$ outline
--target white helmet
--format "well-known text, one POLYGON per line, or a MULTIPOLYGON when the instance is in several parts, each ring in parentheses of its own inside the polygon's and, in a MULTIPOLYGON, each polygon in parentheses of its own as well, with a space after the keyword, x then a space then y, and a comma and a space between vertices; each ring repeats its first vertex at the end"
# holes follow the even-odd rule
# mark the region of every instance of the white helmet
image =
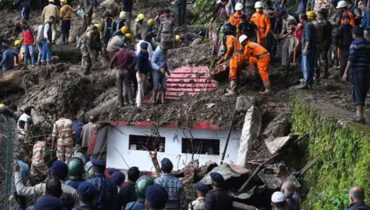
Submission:
POLYGON ((255 4, 254 8, 258 9, 256 8, 262 8, 262 2, 261 1, 257 1, 255 4))
POLYGON ((271 202, 274 203, 280 203, 284 202, 286 198, 285 199, 285 195, 281 192, 277 191, 278 192, 274 192, 271 198, 271 202))
POLYGON ((243 43, 248 37, 247 36, 243 34, 243 36, 242 34, 239 38, 239 43, 243 43))
POLYGON ((339 1, 336 8, 338 9, 339 8, 343 8, 347 7, 347 2, 343 0, 342 0, 340 1, 339 1))
POLYGON ((239 2, 237 4, 236 2, 235 9, 237 11, 239 11, 243 9, 243 4, 239 2))

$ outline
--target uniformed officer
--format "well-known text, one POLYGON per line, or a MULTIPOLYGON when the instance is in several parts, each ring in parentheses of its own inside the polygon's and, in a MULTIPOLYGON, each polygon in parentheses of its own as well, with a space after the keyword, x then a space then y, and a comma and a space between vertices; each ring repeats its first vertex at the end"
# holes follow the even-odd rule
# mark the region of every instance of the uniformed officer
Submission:
POLYGON ((223 188, 224 183, 224 179, 222 175, 216 172, 214 172, 210 174, 210 176, 212 180, 212 188, 214 189, 207 193, 205 200, 206 200, 205 209, 206 210, 231 210, 232 208, 232 198, 228 195, 227 191, 223 188))
POLYGON ((204 210, 205 208, 205 197, 208 191, 209 191, 209 187, 206 185, 200 182, 198 184, 197 182, 196 189, 197 199, 190 203, 189 202, 189 206, 188 210, 204 210))
POLYGON ((117 170, 115 170, 111 176, 111 179, 113 183, 117 186, 117 190, 119 191, 121 186, 125 180, 125 176, 121 171, 117 170))
POLYGON ((84 179, 82 179, 82 176, 84 172, 83 162, 80 158, 74 157, 68 161, 68 176, 69 180, 66 181, 66 184, 76 189, 77 189, 80 183, 84 181, 84 179))
POLYGON ((136 181, 135 188, 136 193, 137 197, 137 201, 131 202, 127 204, 125 210, 141 210, 145 208, 145 199, 146 191, 148 187, 154 184, 154 183, 153 179, 148 176, 144 176, 146 175, 142 176, 136 181))
POLYGON ((81 182, 78 187, 78 193, 80 202, 78 206, 73 209, 74 210, 92 210, 96 209, 94 204, 95 202, 95 200, 98 194, 98 191, 95 186, 88 182, 81 182))
POLYGON ((158 184, 154 184, 154 185, 149 186, 146 191, 145 196, 146 200, 145 201, 145 210, 163 210, 168 199, 168 194, 165 188, 158 184))

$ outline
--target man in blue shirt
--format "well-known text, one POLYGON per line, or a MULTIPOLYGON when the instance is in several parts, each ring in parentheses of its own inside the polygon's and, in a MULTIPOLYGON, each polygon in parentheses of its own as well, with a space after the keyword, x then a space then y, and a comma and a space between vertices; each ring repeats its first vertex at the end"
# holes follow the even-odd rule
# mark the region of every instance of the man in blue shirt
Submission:
POLYGON ((2 59, 0 63, 0 65, 2 69, 2 71, 10 70, 14 68, 14 59, 15 57, 18 63, 18 59, 19 49, 17 46, 17 48, 13 50, 7 49, 9 50, 4 50, 2 54, 2 59))
POLYGON ((167 67, 167 50, 170 45, 170 42, 163 42, 160 46, 159 45, 153 53, 153 54, 151 62, 153 82, 153 94, 151 100, 152 103, 156 103, 159 97, 160 94, 161 97, 161 103, 164 104, 165 100, 164 101, 167 83, 166 85, 166 71, 168 74, 167 67), (159 88, 159 83, 161 86, 161 91, 160 93, 158 92, 159 88))
POLYGON ((73 117, 75 118, 72 118, 73 124, 73 126, 75 130, 75 138, 76 144, 81 145, 82 141, 81 140, 81 136, 82 128, 84 124, 83 122, 80 122, 76 119, 78 118, 73 117))
POLYGON ((352 29, 352 35, 354 40, 351 45, 350 48, 348 60, 342 79, 344 82, 347 78, 347 74, 350 69, 351 78, 352 90, 353 101, 356 107, 356 115, 348 119, 353 122, 365 123, 365 119, 363 115, 363 108, 365 104, 366 97, 369 87, 369 80, 370 58, 370 44, 363 36, 363 29, 358 26, 352 29))
POLYGON ((360 25, 361 27, 364 31, 364 36, 369 42, 370 40, 369 34, 370 24, 370 8, 367 7, 367 1, 365 0, 360 0, 358 4, 358 5, 361 10, 363 14, 363 16, 361 20, 361 24, 360 25))
POLYGON ((306 18, 302 18, 302 19, 306 19, 303 31, 302 40, 302 58, 301 67, 303 75, 303 81, 299 89, 304 89, 311 88, 314 75, 314 65, 316 50, 316 30, 314 25, 311 21, 315 20, 315 14, 312 10, 306 13, 306 18))

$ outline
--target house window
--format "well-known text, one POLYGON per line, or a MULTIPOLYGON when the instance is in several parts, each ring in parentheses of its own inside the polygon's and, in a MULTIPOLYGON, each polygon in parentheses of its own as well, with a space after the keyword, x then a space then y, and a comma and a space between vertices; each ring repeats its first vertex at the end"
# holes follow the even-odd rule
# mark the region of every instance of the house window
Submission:
POLYGON ((182 141, 182 153, 195 154, 202 154, 215 155, 219 155, 220 153, 220 140, 218 139, 209 139, 189 138, 183 138, 182 141))
POLYGON ((153 136, 129 135, 129 150, 136 150, 153 151, 164 152, 165 148, 165 137, 153 136))

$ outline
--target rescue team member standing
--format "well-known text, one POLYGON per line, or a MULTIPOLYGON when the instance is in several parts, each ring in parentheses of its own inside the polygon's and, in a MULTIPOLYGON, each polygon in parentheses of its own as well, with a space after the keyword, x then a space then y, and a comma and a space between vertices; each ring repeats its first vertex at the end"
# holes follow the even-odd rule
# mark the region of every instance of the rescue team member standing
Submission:
POLYGON ((97 52, 100 48, 101 45, 100 40, 100 36, 99 32, 100 26, 99 24, 95 24, 90 26, 89 27, 79 40, 77 44, 77 48, 81 48, 80 49, 82 56, 81 65, 84 74, 88 74, 90 73, 90 69, 92 65, 92 58, 97 59, 97 52))
POLYGON ((271 25, 270 20, 267 14, 265 14, 262 10, 262 3, 261 1, 257 1, 255 4, 255 6, 256 12, 254 12, 251 18, 251 21, 254 22, 259 30, 260 34, 261 43, 258 44, 261 44, 263 46, 265 46, 265 40, 271 29, 271 25))
POLYGON ((71 24, 72 14, 77 12, 77 9, 72 8, 71 6, 67 4, 67 0, 61 0, 62 7, 60 11, 60 17, 62 21, 61 26, 62 37, 62 41, 65 43, 68 43, 69 33, 71 24))
POLYGON ((238 69, 239 68, 243 65, 244 61, 242 46, 238 41, 235 36, 235 31, 231 30, 224 31, 224 35, 226 36, 226 42, 227 50, 225 55, 221 58, 220 62, 222 62, 227 59, 231 57, 229 67, 229 73, 230 85, 225 94, 226 96, 230 95, 234 95, 236 92, 238 69))
POLYGON ((271 86, 268 73, 268 67, 271 60, 269 52, 263 47, 261 45, 254 42, 249 41, 247 36, 243 35, 239 38, 240 43, 244 46, 244 58, 245 60, 249 60, 250 69, 253 69, 256 64, 261 78, 263 82, 265 89, 261 94, 269 94, 271 91, 271 86))
POLYGON ((240 23, 240 17, 242 14, 243 4, 239 2, 235 5, 235 10, 236 12, 230 15, 229 20, 229 22, 233 24, 238 28, 240 23))
POLYGON ((54 123, 53 127, 52 136, 52 140, 54 143, 56 139, 57 141, 57 153, 56 155, 58 160, 61 160, 67 162, 71 157, 73 153, 73 147, 75 135, 75 131, 74 129, 72 120, 62 117, 54 123))
POLYGON ((348 5, 346 1, 344 0, 340 0, 342 1, 339 1, 336 8, 340 11, 341 19, 341 24, 345 23, 344 22, 344 21, 343 17, 345 13, 348 14, 350 21, 350 25, 353 27, 357 26, 355 24, 355 19, 353 13, 347 9, 348 5))

